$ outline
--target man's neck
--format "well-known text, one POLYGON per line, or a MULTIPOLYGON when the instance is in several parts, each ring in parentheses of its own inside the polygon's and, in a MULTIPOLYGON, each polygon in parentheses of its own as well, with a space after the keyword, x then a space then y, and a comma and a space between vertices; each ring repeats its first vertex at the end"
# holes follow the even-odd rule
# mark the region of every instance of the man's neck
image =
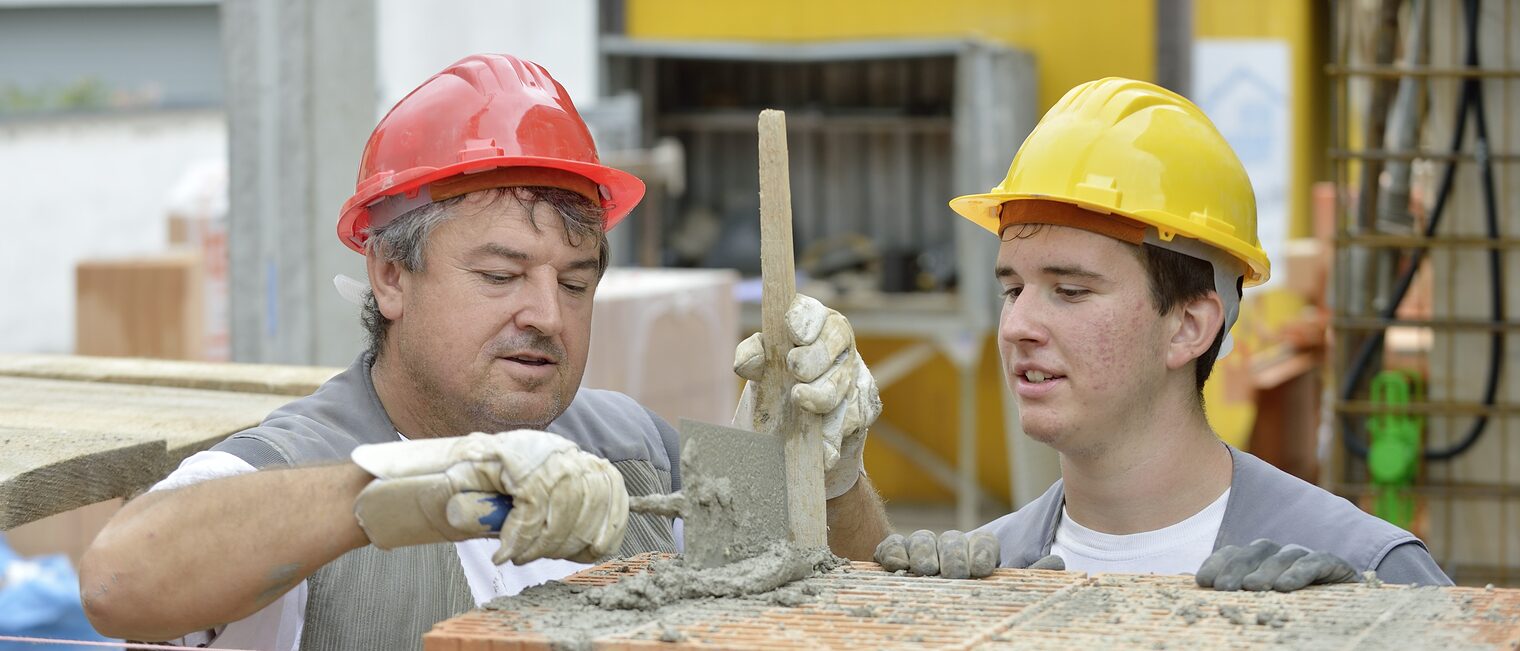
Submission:
POLYGON ((1233 464, 1227 448, 1217 439, 1200 410, 1189 406, 1170 414, 1160 412, 1114 436, 1111 444, 1087 454, 1061 454, 1061 460, 1067 515, 1087 528, 1110 534, 1129 534, 1156 530, 1185 520, 1215 501, 1230 486, 1233 464))
POLYGON ((450 436, 458 434, 448 432, 445 421, 428 413, 429 402, 406 380, 404 370, 397 364, 390 362, 390 357, 383 354, 377 356, 371 368, 371 378, 382 407, 398 432, 410 439, 417 439, 450 436))

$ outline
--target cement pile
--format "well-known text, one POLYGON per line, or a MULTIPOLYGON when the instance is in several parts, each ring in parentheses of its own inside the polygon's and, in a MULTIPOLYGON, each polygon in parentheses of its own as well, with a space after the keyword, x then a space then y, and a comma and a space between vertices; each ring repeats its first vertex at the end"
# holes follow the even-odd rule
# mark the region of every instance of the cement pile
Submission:
POLYGON ((785 543, 772 543, 756 556, 717 568, 697 569, 683 565, 681 557, 652 563, 647 573, 632 574, 611 585, 592 587, 553 582, 530 588, 515 596, 496 599, 486 604, 483 609, 533 613, 519 621, 520 630, 544 634, 555 648, 574 649, 590 648, 593 638, 655 623, 662 626, 710 622, 720 612, 754 612, 777 605, 793 606, 814 601, 821 592, 812 586, 793 584, 828 572, 849 563, 824 549, 800 549, 785 543))

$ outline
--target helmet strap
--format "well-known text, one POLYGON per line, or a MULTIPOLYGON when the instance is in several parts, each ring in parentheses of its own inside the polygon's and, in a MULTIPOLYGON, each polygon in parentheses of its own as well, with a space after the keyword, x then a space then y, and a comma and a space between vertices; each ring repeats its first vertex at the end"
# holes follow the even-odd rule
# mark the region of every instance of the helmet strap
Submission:
POLYGON ((1229 332, 1238 319, 1240 307, 1239 281, 1244 274, 1244 266, 1231 255, 1198 240, 1178 235, 1167 241, 1161 240, 1155 228, 1147 227, 1144 234, 1144 243, 1208 262, 1213 270, 1214 286, 1223 306, 1224 314, 1223 329, 1225 333, 1216 361, 1224 358, 1233 348, 1233 339, 1229 332))

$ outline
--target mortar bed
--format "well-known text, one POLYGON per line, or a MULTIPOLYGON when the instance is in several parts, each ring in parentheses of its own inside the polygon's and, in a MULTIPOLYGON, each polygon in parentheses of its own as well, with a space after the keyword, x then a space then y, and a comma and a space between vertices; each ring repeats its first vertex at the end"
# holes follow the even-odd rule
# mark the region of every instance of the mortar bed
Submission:
POLYGON ((984 580, 962 581, 889 574, 873 563, 849 563, 769 592, 749 596, 681 600, 647 610, 604 610, 588 601, 587 592, 666 565, 658 562, 669 555, 647 554, 602 564, 566 578, 441 623, 423 638, 426 651, 521 649, 764 649, 963 648, 1012 649, 1130 648, 1159 649, 1232 648, 1356 649, 1361 648, 1520 649, 1520 590, 1351 584, 1315 587, 1295 593, 1223 593, 1197 588, 1190 576, 1093 575, 1071 572, 1000 570, 984 580))

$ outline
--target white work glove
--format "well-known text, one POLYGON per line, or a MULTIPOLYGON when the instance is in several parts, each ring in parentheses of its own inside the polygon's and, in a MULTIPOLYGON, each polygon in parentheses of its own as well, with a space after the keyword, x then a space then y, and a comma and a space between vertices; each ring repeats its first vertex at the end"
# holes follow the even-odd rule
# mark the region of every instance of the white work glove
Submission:
POLYGON ((1207 558, 1197 573, 1196 580, 1199 586, 1220 591, 1233 591, 1238 590, 1291 592, 1313 584, 1339 583, 1356 581, 1358 576, 1354 568, 1341 558, 1326 552, 1315 552, 1298 545, 1282 545, 1266 539, 1258 539, 1246 547, 1228 546, 1221 548, 1207 558))
MULTIPOLYGON (((863 470, 862 456, 867 430, 880 414, 882 407, 876 383, 856 349, 852 329, 844 316, 808 296, 798 294, 785 315, 789 338, 795 347, 787 354, 787 367, 796 380, 789 398, 804 411, 823 416, 822 432, 825 446, 825 491, 827 500, 838 497, 853 487, 863 470)), ((736 347, 734 371, 747 380, 734 420, 735 426, 753 429, 755 391, 753 384, 763 379, 765 368, 763 343, 760 333, 755 333, 736 347)))
POLYGON ((509 561, 520 565, 542 557, 591 562, 619 549, 628 519, 628 497, 622 476, 608 461, 580 450, 576 444, 551 432, 520 430, 496 434, 474 433, 464 437, 417 440, 358 446, 351 455, 353 461, 376 478, 356 498, 355 514, 371 542, 382 549, 490 536, 490 528, 481 521, 492 509, 481 493, 511 495, 512 507, 500 529, 501 546, 492 558, 497 565, 509 561))

